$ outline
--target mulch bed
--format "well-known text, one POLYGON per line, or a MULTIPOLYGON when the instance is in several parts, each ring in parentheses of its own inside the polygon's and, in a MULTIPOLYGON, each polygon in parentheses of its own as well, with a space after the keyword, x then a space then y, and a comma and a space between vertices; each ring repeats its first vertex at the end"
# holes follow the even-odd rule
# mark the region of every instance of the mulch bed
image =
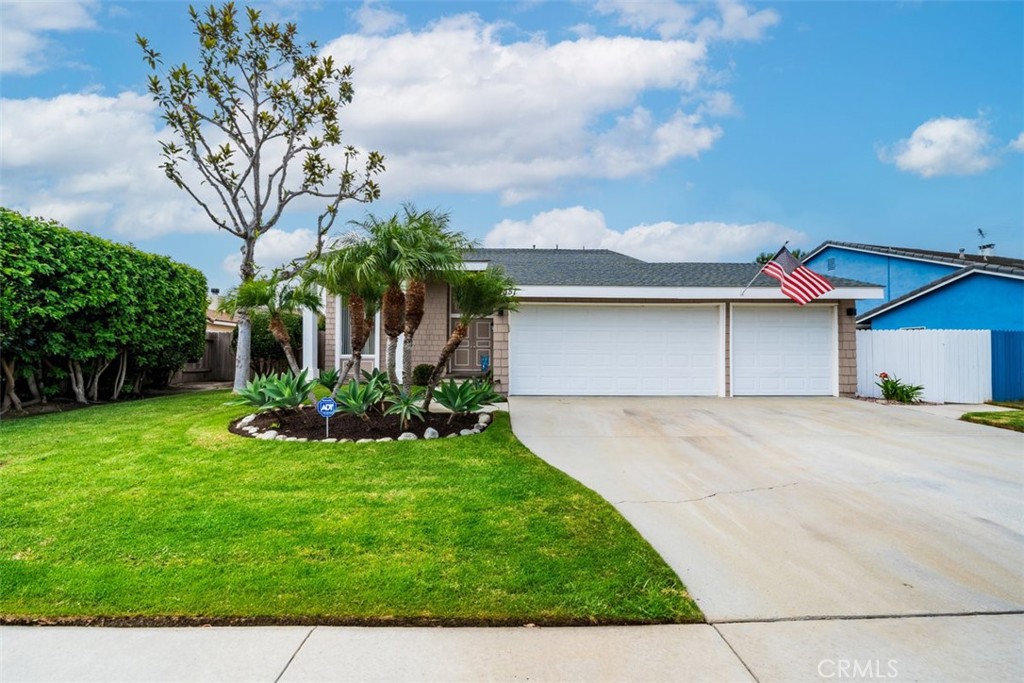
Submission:
MULTIPOLYGON (((413 418, 407 430, 401 429, 398 416, 387 416, 374 412, 369 415, 367 421, 352 415, 337 413, 330 420, 329 438, 358 440, 367 438, 374 439, 389 437, 395 439, 405 431, 410 431, 422 439, 426 427, 434 427, 442 438, 452 433, 457 434, 464 429, 472 429, 478 422, 477 414, 451 416, 447 413, 431 413, 424 416, 424 422, 413 418)), ((286 437, 306 438, 312 440, 321 440, 325 438, 325 419, 309 406, 298 411, 278 412, 268 411, 258 415, 248 426, 257 427, 260 431, 273 430, 286 437)), ((228 428, 233 434, 247 437, 251 435, 242 430, 236 420, 228 428)))

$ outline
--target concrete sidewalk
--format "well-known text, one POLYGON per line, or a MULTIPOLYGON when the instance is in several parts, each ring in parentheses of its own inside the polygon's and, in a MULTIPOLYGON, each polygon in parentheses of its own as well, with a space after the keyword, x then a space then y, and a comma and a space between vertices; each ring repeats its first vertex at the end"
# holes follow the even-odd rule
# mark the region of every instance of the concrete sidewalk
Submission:
POLYGON ((589 681, 704 681, 748 683, 754 679, 715 629, 707 625, 568 628, 360 628, 353 627, 143 628, 0 627, 0 679, 3 683, 76 682, 176 683, 213 681, 283 683, 310 681, 589 681))
POLYGON ((567 628, 376 628, 336 627, 142 628, 0 627, 0 679, 3 683, 72 682, 178 683, 207 682, 297 683, 311 681, 435 681, 449 683, 488 681, 683 682, 687 681, 780 683, 840 679, 886 679, 914 681, 1018 681, 1024 678, 1021 643, 1024 626, 1023 615, 926 618, 800 621, 709 625, 567 628), (964 641, 978 645, 964 649, 964 641))

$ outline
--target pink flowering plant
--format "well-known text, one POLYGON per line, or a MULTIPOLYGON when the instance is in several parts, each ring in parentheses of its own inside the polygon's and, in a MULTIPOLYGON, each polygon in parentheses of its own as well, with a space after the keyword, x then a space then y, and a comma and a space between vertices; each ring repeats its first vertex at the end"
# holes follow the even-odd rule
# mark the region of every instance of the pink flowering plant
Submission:
POLYGON ((876 382, 876 386, 880 387, 882 391, 882 395, 885 400, 903 403, 912 403, 920 400, 920 395, 924 389, 923 385, 912 385, 904 382, 893 376, 888 375, 886 372, 880 372, 877 376, 880 381, 876 382))

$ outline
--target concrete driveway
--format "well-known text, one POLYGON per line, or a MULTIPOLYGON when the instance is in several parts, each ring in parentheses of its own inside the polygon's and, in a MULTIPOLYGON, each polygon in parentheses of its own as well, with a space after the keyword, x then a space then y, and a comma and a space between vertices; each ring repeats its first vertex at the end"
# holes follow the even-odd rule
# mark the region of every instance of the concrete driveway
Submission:
POLYGON ((1024 434, 960 422, 933 411, 833 398, 519 398, 510 400, 513 431, 533 452, 607 498, 652 544, 681 577, 709 620, 744 660, 762 658, 761 669, 785 680, 781 662, 842 656, 843 648, 886 660, 887 652, 945 658, 967 646, 955 624, 983 635, 977 654, 998 655, 1014 677, 1024 673, 1024 434), (817 632, 830 634, 815 647, 811 645, 817 632), (795 637, 800 645, 786 649, 782 644, 795 637), (925 642, 941 648, 926 656, 925 642))

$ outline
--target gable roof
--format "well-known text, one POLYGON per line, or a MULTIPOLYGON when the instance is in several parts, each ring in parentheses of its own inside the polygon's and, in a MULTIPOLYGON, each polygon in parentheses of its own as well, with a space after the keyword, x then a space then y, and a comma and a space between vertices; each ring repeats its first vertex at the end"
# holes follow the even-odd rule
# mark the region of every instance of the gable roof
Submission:
MULTIPOLYGON (((608 250, 564 249, 474 249, 465 256, 467 261, 485 262, 501 266, 519 286, 626 287, 661 287, 744 288, 761 268, 757 263, 716 263, 702 262, 680 263, 650 263, 608 250)), ((877 287, 878 285, 842 278, 828 278, 835 287, 877 287)), ((759 274, 750 288, 778 288, 778 281, 759 274)))
POLYGON ((975 264, 995 266, 1004 266, 1014 269, 1024 269, 1024 260, 998 256, 939 251, 899 247, 832 241, 826 241, 814 249, 803 259, 805 262, 827 248, 832 247, 931 262, 963 267, 975 264))
POLYGON ((912 301, 959 280, 976 275, 985 275, 1007 277, 1024 280, 1024 267, 1020 268, 989 264, 973 264, 958 270, 954 271, 921 287, 889 301, 860 315, 856 319, 858 323, 865 322, 875 317, 912 301))

